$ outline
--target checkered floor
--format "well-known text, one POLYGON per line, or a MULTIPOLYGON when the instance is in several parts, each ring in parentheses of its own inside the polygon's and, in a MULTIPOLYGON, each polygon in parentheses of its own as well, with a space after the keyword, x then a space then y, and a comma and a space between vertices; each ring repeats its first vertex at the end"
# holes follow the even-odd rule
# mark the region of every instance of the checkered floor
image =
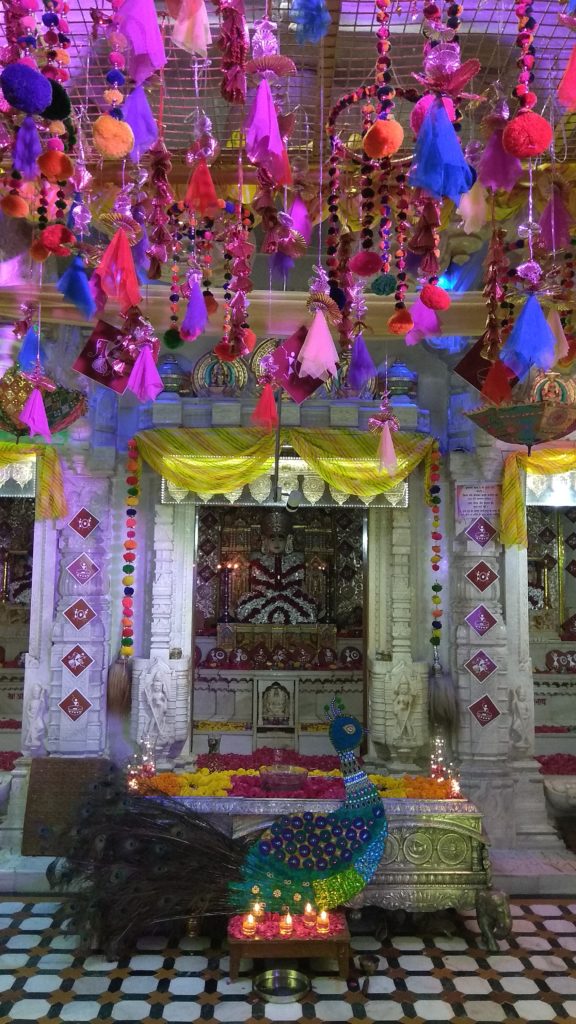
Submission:
POLYGON ((58 902, 0 902, 0 934, 4 939, 0 959, 0 1024, 23 1020, 46 1024, 50 1021, 94 1021, 185 1022, 214 1020, 221 1022, 291 1021, 320 1022, 392 1021, 421 1022, 450 1020, 455 1024, 500 1021, 574 1021, 576 1017, 576 904, 563 900, 534 901, 516 900, 513 905, 513 934, 510 942, 501 942, 499 955, 490 955, 478 945, 478 928, 473 914, 454 919, 453 935, 436 935, 432 916, 417 934, 400 934, 402 927, 381 944, 366 929, 352 939, 354 958, 348 982, 337 979, 330 961, 314 961, 308 966, 313 987, 302 1003, 265 1004, 251 997, 252 962, 244 962, 245 977, 234 983, 229 982, 227 951, 207 938, 184 938, 177 948, 168 948, 159 936, 140 940, 137 956, 111 963, 99 956, 75 957, 75 938, 62 932, 63 908, 58 902), (357 957, 364 951, 380 956, 378 971, 370 980, 368 995, 361 995, 362 977, 357 957))

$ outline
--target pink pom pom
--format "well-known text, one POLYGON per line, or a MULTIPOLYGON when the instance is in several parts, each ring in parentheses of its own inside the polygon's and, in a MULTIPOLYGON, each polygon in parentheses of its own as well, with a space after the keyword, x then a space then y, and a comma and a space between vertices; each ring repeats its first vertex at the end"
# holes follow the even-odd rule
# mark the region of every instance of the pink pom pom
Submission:
POLYGON ((377 253, 369 251, 362 251, 355 254, 349 261, 349 269, 354 273, 363 277, 368 277, 380 271, 381 261, 380 257, 377 253))
MULTIPOLYGON (((425 115, 435 99, 435 94, 426 94, 417 101, 410 115, 410 125, 415 135, 417 135, 423 122, 425 115)), ((443 99, 443 104, 449 119, 453 123, 455 120, 455 109, 453 100, 446 96, 443 99)))
POLYGON ((62 152, 64 151, 64 145, 62 140, 56 137, 51 137, 47 142, 46 147, 47 149, 56 150, 62 152))

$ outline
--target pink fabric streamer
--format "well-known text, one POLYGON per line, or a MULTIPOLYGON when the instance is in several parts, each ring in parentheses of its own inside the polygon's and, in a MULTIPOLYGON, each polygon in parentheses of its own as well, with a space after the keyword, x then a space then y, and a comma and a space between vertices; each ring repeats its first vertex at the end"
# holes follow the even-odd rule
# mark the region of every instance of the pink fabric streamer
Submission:
POLYGON ((576 111, 576 47, 574 47, 571 52, 566 68, 557 90, 557 98, 561 105, 569 111, 576 111))
POLYGON ((381 429, 381 433, 379 449, 380 467, 380 471, 387 470, 390 476, 396 472, 398 465, 391 432, 390 423, 386 420, 381 429))
POLYGON ((208 48, 212 42, 212 38, 206 6, 204 0, 183 0, 179 13, 172 32, 172 40, 176 46, 189 53, 203 58, 207 57, 208 48))
POLYGON ((409 331, 408 331, 404 338, 405 344, 409 347, 413 346, 420 343, 426 336, 420 329, 413 328, 409 331))
POLYGON ((539 223, 540 229, 540 240, 548 252, 569 247, 571 234, 570 229, 571 219, 570 214, 565 204, 560 190, 554 186, 549 200, 541 215, 539 223))
POLYGON ((154 0, 124 0, 119 10, 119 23, 121 30, 132 46, 128 62, 128 70, 136 85, 140 85, 154 73, 164 67, 166 63, 164 44, 160 30, 154 0))
POLYGON ((93 271, 90 281, 90 287, 98 311, 103 311, 108 298, 115 298, 123 311, 140 304, 141 296, 133 258, 128 238, 123 229, 118 229, 102 256, 99 266, 93 271))
POLYGON ((40 435, 45 441, 50 442, 52 438, 48 422, 45 408, 41 392, 39 388, 34 388, 26 400, 19 415, 19 421, 28 427, 30 436, 40 435))
POLYGON ((300 364, 299 377, 308 376, 326 381, 336 373, 338 362, 338 354, 324 315, 321 311, 317 311, 303 345, 298 354, 297 359, 300 364))
POLYGON ((278 124, 278 119, 270 87, 266 79, 262 79, 258 86, 248 120, 246 132, 246 151, 250 161, 267 170, 276 185, 287 185, 291 183, 284 147, 278 124))
POLYGON ((289 213, 292 219, 293 225, 293 229, 301 234, 308 246, 312 232, 312 225, 308 208, 300 196, 296 195, 290 208, 289 213))
POLYGON ((423 336, 438 335, 441 331, 441 323, 437 313, 432 309, 428 307, 417 297, 410 310, 410 315, 413 322, 413 330, 417 331, 423 336))
POLYGON ((558 311, 554 308, 550 310, 547 318, 547 322, 554 336, 555 340, 554 359, 555 363, 562 359, 566 358, 569 354, 570 349, 568 341, 565 335, 564 331, 558 311))
POLYGON ((156 366, 150 346, 145 344, 141 349, 136 359, 129 377, 127 386, 138 398, 141 402, 154 401, 165 388, 156 366))
POLYGON ((522 173, 522 166, 519 159, 506 153, 502 144, 503 129, 496 129, 490 138, 480 159, 478 167, 478 175, 480 183, 486 188, 490 188, 495 191, 501 189, 511 191, 522 173))

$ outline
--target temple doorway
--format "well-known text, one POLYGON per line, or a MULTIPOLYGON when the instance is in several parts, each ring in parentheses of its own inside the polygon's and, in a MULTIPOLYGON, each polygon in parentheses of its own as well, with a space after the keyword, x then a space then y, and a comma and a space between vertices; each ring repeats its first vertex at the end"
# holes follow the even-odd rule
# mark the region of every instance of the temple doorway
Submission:
POLYGON ((245 752, 259 746, 290 746, 307 752, 328 749, 323 712, 325 703, 338 691, 353 713, 365 718, 365 640, 364 603, 366 536, 366 513, 363 509, 345 507, 303 508, 291 514, 281 507, 220 507, 212 505, 198 509, 195 601, 194 606, 194 661, 193 723, 194 749, 206 750, 208 737, 218 737, 223 749, 245 752))
POLYGON ((21 743, 25 657, 29 643, 32 564, 35 506, 34 497, 5 497, 0 494, 0 763, 11 759, 13 754, 19 754, 21 743))

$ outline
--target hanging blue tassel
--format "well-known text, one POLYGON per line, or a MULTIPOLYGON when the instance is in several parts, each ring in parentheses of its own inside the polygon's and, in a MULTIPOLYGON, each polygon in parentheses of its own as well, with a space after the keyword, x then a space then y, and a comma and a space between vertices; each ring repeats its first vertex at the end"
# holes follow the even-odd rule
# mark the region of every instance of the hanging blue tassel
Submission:
POLYGON ((506 341, 500 353, 500 361, 512 370, 521 381, 527 374, 533 365, 544 371, 550 370, 555 360, 555 338, 535 295, 530 295, 525 303, 512 331, 506 341))
POLYGON ((124 121, 132 128, 135 142, 130 154, 130 159, 136 164, 144 154, 149 150, 158 137, 158 127, 149 105, 143 86, 139 85, 128 95, 123 104, 124 121))
POLYGON ((96 311, 96 305, 90 289, 89 283, 81 255, 76 255, 57 283, 58 289, 65 299, 78 308, 87 320, 91 320, 96 311))
POLYGON ((287 281, 290 272, 294 266, 294 260, 289 256, 280 252, 274 252, 270 258, 270 267, 272 278, 283 283, 287 281))
POLYGON ((311 43, 318 44, 326 34, 331 23, 331 18, 324 0, 294 0, 290 12, 290 21, 298 26, 296 36, 298 43, 311 43))
POLYGON ((351 358, 348 371, 348 382, 352 388, 357 389, 363 387, 370 378, 376 375, 376 367, 369 353, 363 338, 362 334, 358 334, 354 341, 351 353, 351 358))
POLYGON ((29 373, 33 371, 36 365, 38 356, 40 358, 40 362, 43 363, 45 358, 45 353, 43 347, 39 345, 37 332, 34 327, 30 327, 22 339, 21 346, 17 358, 17 362, 18 366, 22 372, 29 373))
POLYGON ((444 197, 451 198, 457 207, 462 196, 470 190, 475 180, 475 172, 466 162, 457 136, 441 100, 435 100, 426 114, 416 140, 414 160, 408 178, 409 184, 413 187, 422 189, 431 196, 439 199, 444 197))
POLYGON ((14 143, 12 157, 14 169, 20 172, 24 180, 32 180, 36 178, 39 172, 37 160, 42 152, 41 140, 34 120, 31 116, 27 116, 20 125, 14 143))

